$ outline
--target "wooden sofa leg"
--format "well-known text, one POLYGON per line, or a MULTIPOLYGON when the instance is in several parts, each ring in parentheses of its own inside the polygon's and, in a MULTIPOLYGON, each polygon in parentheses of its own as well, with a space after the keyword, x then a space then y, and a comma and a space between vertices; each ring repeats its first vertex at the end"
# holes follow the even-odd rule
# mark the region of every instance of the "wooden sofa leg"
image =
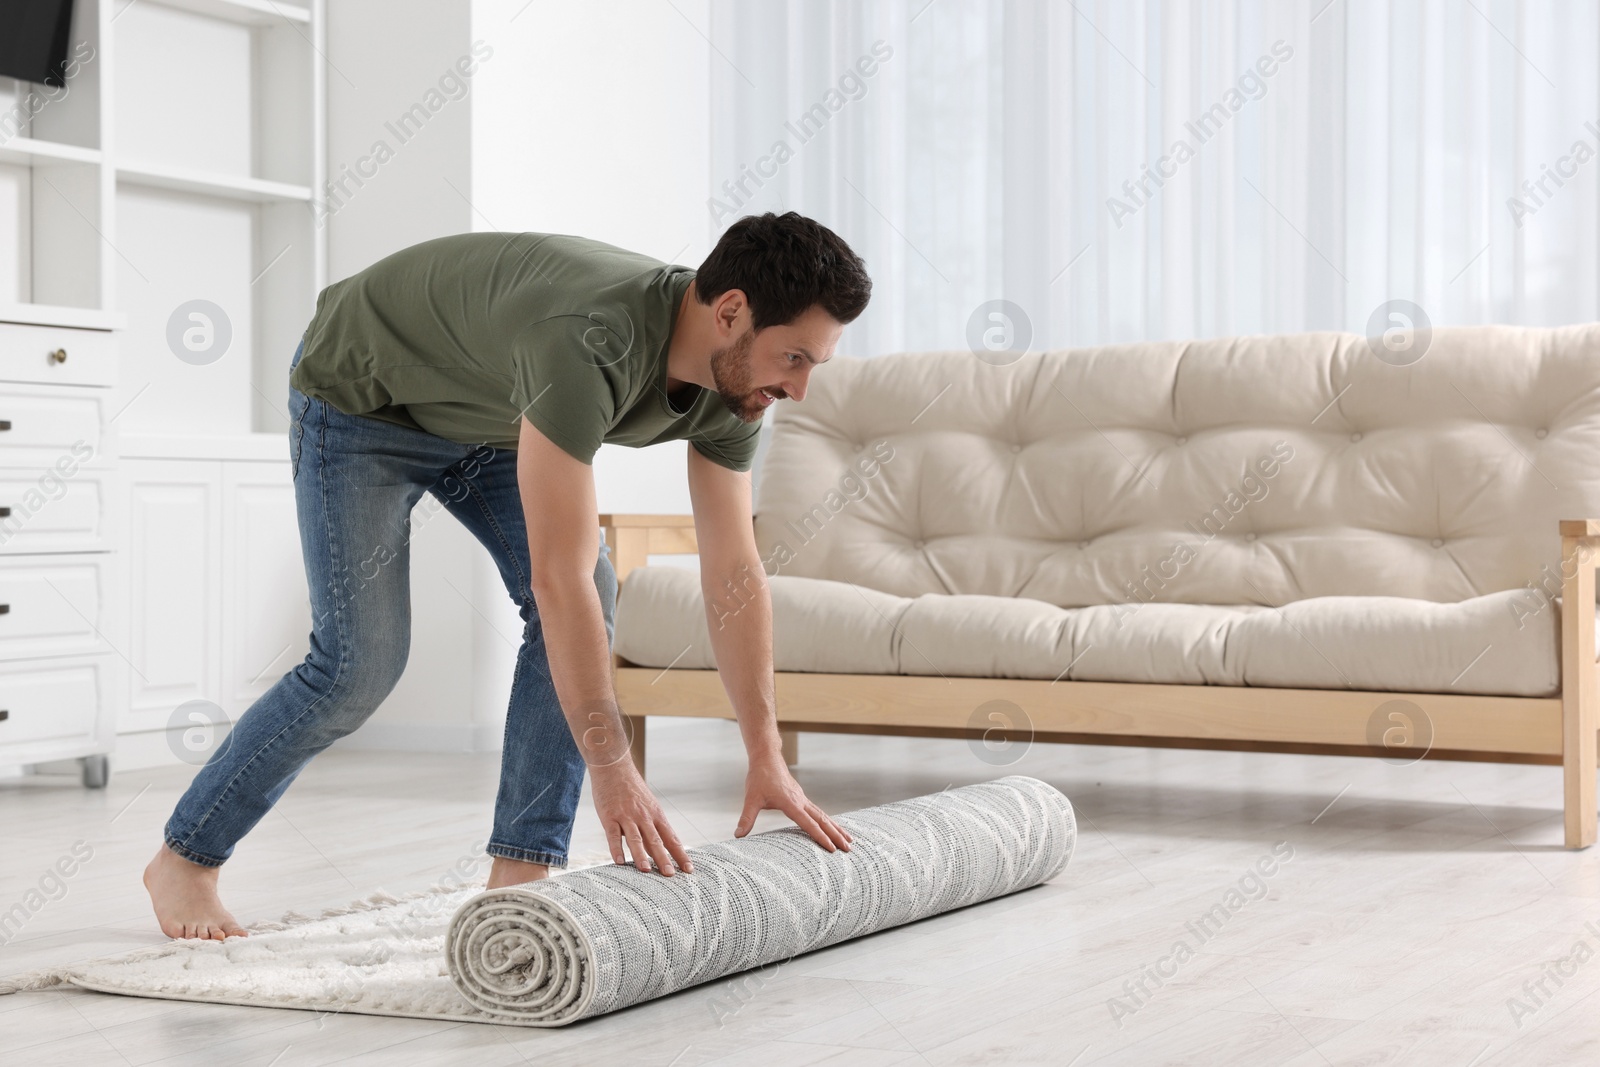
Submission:
POLYGON ((1597 832, 1597 726, 1594 702, 1581 699, 1572 700, 1563 696, 1564 737, 1563 744, 1565 846, 1570 849, 1581 849, 1595 844, 1597 832))
POLYGON ((1561 637, 1565 846, 1575 850, 1595 844, 1597 824, 1596 766, 1600 740, 1600 694, 1597 690, 1597 672, 1595 646, 1596 578, 1596 546, 1586 537, 1562 536, 1563 588, 1561 637))
POLYGON ((1595 844, 1597 831, 1596 750, 1596 725, 1592 715, 1578 716, 1569 709, 1563 712, 1567 716, 1564 761, 1564 788, 1565 846, 1570 849, 1581 849, 1595 844), (1586 746, 1583 742, 1584 736, 1590 740, 1586 746))
POLYGON ((641 777, 646 776, 646 724, 647 718, 643 716, 624 716, 626 729, 628 733, 630 746, 630 754, 641 777))
POLYGON ((783 757, 786 764, 790 769, 798 765, 798 747, 799 731, 780 729, 780 735, 783 757))

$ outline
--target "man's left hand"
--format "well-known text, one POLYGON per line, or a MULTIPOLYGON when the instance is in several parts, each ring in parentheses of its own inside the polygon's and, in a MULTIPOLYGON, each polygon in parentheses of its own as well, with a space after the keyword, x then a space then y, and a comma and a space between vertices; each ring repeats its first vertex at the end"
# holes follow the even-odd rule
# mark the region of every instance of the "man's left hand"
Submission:
POLYGON ((747 777, 744 808, 735 830, 735 837, 744 837, 750 832, 760 811, 768 809, 780 810, 811 837, 816 843, 830 852, 840 849, 849 852, 852 836, 807 798, 803 790, 779 757, 752 761, 747 777))

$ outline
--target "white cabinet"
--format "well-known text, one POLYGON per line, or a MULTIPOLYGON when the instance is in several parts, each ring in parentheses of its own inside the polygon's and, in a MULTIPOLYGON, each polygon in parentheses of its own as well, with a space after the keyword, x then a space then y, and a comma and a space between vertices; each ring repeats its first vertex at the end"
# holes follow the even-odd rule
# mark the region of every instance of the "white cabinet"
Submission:
POLYGON ((66 551, 104 551, 115 546, 121 517, 117 507, 117 483, 112 472, 81 469, 66 477, 47 465, 42 474, 37 468, 0 468, 0 501, 8 502, 0 505, 0 556, 66 551))
POLYGON ((101 653, 106 651, 103 635, 117 629, 113 616, 117 600, 113 559, 108 553, 84 553, 0 558, 0 661, 101 653))
POLYGON ((0 323, 0 767, 85 758, 85 782, 102 785, 126 688, 126 623, 119 544, 123 501, 108 399, 115 377, 117 336, 108 331, 0 323))
MULTIPOLYGON (((115 657, 100 656, 79 658, 0 661, 0 695, 7 716, 0 726, 6 739, 3 746, 7 763, 30 764, 77 757, 103 758, 111 749, 113 736, 101 712, 115 701, 122 675, 115 657)), ((88 784, 104 786, 104 764, 97 762, 85 775, 88 784)))
POLYGON ((172 711, 187 700, 217 700, 220 690, 222 610, 221 605, 221 463, 158 459, 128 459, 126 465, 129 505, 130 700, 118 732, 129 733, 165 729, 172 711))
POLYGON ((232 720, 305 653, 309 621, 283 429, 288 363, 327 277, 324 0, 75 0, 64 94, 0 77, 0 333, 0 606, 0 682, 0 767, 96 756, 85 778, 97 779, 115 742, 120 766, 149 765, 170 755, 163 738, 173 710, 190 699, 212 701, 232 720), (204 320, 207 343, 197 348, 185 326, 204 320), (144 434, 140 452, 120 447, 144 434))
POLYGON ((311 618, 296 516, 293 487, 287 462, 273 464, 232 462, 222 465, 223 512, 222 567, 223 707, 232 721, 308 653, 311 618))
POLYGON ((231 723, 307 653, 311 621, 288 461, 138 458, 124 460, 129 500, 131 687, 127 710, 119 726, 123 735, 172 730, 175 710, 189 701, 208 701, 231 723))

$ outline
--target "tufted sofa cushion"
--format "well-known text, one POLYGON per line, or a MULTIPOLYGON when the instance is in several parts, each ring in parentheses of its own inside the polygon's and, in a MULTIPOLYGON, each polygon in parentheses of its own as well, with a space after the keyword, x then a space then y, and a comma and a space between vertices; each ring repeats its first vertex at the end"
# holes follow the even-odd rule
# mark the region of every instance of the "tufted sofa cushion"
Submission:
MULTIPOLYGON (((1467 327, 1435 330, 1425 356, 1407 367, 1386 364, 1356 335, 1324 333, 1130 345, 1034 354, 997 367, 962 351, 834 360, 814 373, 805 402, 778 405, 758 487, 756 539, 772 589, 778 670, 1220 684, 1547 696, 1558 691, 1559 519, 1600 516, 1600 324, 1559 328, 1467 327)), ((691 571, 647 567, 629 576, 618 603, 616 651, 648 666, 713 667, 698 582, 691 571)))

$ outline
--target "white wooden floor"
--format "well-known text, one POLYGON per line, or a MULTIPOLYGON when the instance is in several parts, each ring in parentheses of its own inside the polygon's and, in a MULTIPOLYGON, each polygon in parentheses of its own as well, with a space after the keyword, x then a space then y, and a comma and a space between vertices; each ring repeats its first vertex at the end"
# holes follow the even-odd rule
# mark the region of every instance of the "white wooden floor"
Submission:
MULTIPOLYGON (((1562 851, 1558 769, 1440 762, 1405 766, 1338 758, 1035 745, 1009 768, 981 762, 964 742, 809 735, 803 738, 800 778, 816 801, 836 812, 1016 772, 1042 777, 1069 794, 1083 828, 1073 864, 1050 886, 800 958, 740 987, 723 982, 557 1031, 167 1002, 54 990, 0 998, 0 1064, 408 1064, 851 1065, 1328 1064, 1555 1065, 1600 1063, 1600 850, 1562 851), (1294 851, 1235 911, 1202 942, 1194 924, 1281 841, 1294 851)), ((333 751, 313 763, 224 871, 225 899, 244 922, 329 907, 380 890, 422 889, 465 858, 486 833, 498 766, 496 757, 333 751)), ((158 942, 138 877, 190 769, 119 773, 104 793, 43 776, 0 783, 0 910, 7 909, 80 839, 94 855, 0 952, 0 975, 158 942)), ((742 795, 741 748, 730 723, 668 722, 651 726, 652 780, 690 843, 731 836, 742 795)), ((574 850, 594 856, 602 847, 585 798, 574 850)))

